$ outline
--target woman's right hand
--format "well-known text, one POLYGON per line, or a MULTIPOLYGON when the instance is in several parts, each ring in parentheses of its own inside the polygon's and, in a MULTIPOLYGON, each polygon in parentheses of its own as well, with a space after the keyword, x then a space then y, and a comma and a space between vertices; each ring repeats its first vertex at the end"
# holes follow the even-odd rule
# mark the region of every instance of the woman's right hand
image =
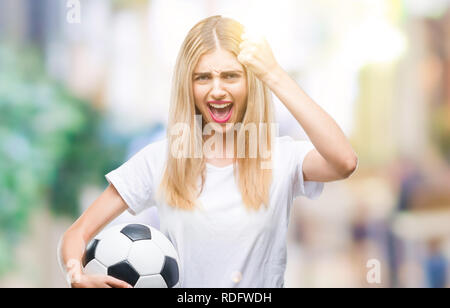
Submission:
POLYGON ((132 286, 126 282, 115 278, 111 276, 103 275, 92 275, 82 274, 76 282, 72 282, 71 285, 72 288, 132 288, 132 286))
POLYGON ((93 203, 72 225, 63 235, 58 246, 57 253, 60 266, 68 285, 74 288, 127 288, 131 287, 128 283, 107 275, 89 275, 84 273, 82 269, 82 260, 86 248, 86 244, 115 218, 125 211, 129 207, 112 184, 110 184, 105 190, 93 203))

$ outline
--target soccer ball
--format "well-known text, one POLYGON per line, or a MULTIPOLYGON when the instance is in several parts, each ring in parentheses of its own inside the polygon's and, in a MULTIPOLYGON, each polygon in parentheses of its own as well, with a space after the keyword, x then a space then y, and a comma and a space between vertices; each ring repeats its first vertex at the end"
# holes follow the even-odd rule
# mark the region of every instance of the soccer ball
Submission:
POLYGON ((135 288, 169 288, 178 287, 179 279, 179 259, 176 251, 169 239, 156 229, 150 226, 142 224, 121 224, 106 229, 99 233, 88 245, 83 260, 84 274, 101 274, 108 275, 127 282, 135 288))

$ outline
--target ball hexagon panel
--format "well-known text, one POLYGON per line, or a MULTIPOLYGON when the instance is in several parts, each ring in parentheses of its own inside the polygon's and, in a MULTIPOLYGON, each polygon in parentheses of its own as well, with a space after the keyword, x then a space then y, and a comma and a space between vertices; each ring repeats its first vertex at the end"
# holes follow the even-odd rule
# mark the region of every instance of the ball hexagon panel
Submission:
POLYGON ((153 232, 153 239, 165 255, 173 258, 179 261, 177 253, 174 247, 170 241, 160 232, 153 232))
POLYGON ((107 275, 107 268, 102 264, 96 260, 94 259, 95 260, 91 260, 84 268, 84 273, 90 275, 96 275, 98 274, 107 275))
POLYGON ((133 242, 123 234, 119 232, 118 233, 108 236, 104 238, 98 243, 95 254, 95 258, 101 263, 107 267, 114 265, 122 261, 126 260, 130 249, 133 242))
POLYGON ((153 240, 141 240, 132 244, 127 260, 130 262, 130 263, 137 271, 141 276, 147 275, 158 274, 160 273, 163 267, 165 257, 162 252, 160 248, 155 244, 153 240))
POLYGON ((157 274, 158 275, 141 276, 134 287, 137 288, 167 288, 167 285, 165 281, 162 277, 161 275, 157 274))

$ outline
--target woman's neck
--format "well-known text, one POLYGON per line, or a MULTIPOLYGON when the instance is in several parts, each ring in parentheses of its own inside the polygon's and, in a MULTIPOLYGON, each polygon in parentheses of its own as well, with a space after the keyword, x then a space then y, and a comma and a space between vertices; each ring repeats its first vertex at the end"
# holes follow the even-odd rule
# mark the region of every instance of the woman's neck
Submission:
POLYGON ((236 137, 236 131, 234 137, 229 134, 227 139, 227 134, 223 133, 225 134, 215 132, 213 135, 207 135, 203 136, 203 148, 204 154, 207 159, 234 160, 234 141, 236 137))

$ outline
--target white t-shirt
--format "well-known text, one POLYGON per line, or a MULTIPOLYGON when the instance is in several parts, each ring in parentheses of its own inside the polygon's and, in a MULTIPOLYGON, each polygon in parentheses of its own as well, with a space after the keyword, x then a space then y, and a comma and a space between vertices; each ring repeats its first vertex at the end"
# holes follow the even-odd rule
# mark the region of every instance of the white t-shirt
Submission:
POLYGON ((273 180, 270 192, 270 204, 267 210, 263 205, 258 212, 247 210, 244 204, 233 174, 233 165, 217 167, 208 163, 204 188, 199 198, 204 208, 192 211, 176 209, 166 204, 156 203, 155 194, 161 180, 165 165, 167 149, 167 139, 149 144, 118 168, 107 174, 106 178, 117 190, 129 207, 128 212, 136 214, 151 206, 157 206, 160 219, 160 230, 170 239, 177 251, 180 259, 180 287, 283 287, 287 256, 286 239, 291 205, 295 197, 302 195, 312 199, 318 198, 322 191, 324 184, 320 182, 303 181, 302 164, 305 156, 314 146, 310 141, 298 141, 286 136, 276 138, 272 161, 273 180))

